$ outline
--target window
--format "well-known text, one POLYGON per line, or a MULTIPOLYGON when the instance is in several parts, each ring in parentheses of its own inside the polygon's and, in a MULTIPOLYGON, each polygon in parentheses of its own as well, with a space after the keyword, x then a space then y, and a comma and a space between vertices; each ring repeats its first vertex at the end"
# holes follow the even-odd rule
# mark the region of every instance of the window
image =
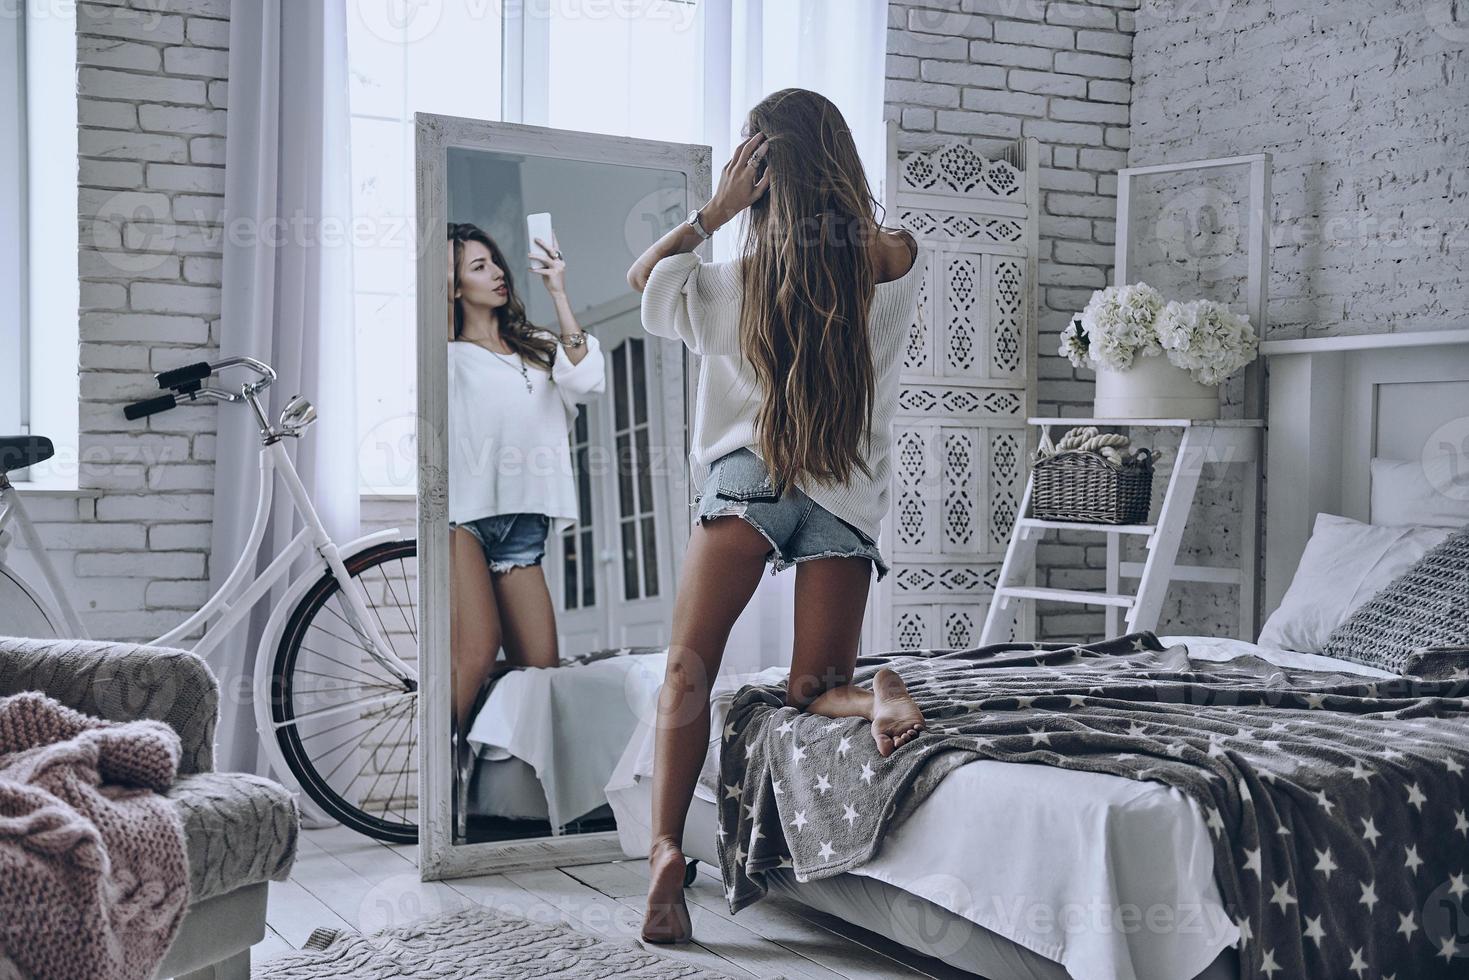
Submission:
POLYGON ((557 0, 539 5, 480 2, 429 4, 387 0, 352 6, 348 34, 354 220, 358 232, 354 253, 358 374, 359 460, 364 493, 413 494, 416 488, 416 366, 413 115, 418 111, 490 120, 507 119, 562 128, 683 142, 700 139, 699 39, 693 0, 557 0), (689 80, 685 86, 667 86, 669 74, 689 80))
POLYGON ((74 169, 49 165, 47 161, 76 159, 75 18, 70 5, 45 7, 19 5, 12 16, 0 17, 0 74, 5 74, 0 100, 0 351, 0 434, 34 433, 53 439, 57 456, 22 475, 37 487, 75 486, 77 472, 78 370, 77 182, 74 169))

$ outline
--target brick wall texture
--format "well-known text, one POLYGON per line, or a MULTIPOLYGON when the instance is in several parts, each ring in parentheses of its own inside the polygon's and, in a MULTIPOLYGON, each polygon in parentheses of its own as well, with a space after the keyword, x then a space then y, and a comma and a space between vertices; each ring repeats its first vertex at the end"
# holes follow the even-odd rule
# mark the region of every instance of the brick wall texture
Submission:
MULTIPOLYGON (((1019 135, 1040 139, 1039 375, 1042 412, 1080 415, 1091 409, 1091 379, 1054 354, 1060 329, 1112 275, 1117 170, 1124 166, 1269 150, 1275 158, 1270 334, 1291 336, 1443 327, 1469 306, 1469 186, 1464 167, 1469 141, 1469 17, 1451 0, 1322 3, 1305 0, 890 0, 886 108, 907 147, 960 138, 989 154, 1019 135)), ((229 0, 84 0, 77 4, 82 494, 32 494, 28 505, 95 635, 142 640, 174 626, 207 595, 215 409, 191 406, 139 423, 122 420, 121 405, 149 390, 152 372, 212 355, 218 334, 229 0)), ((1238 188, 1207 188, 1182 234, 1145 219, 1134 225, 1137 257, 1229 296, 1229 263, 1196 262, 1200 244, 1232 243, 1216 206, 1238 188)), ((1040 582, 1061 587, 1100 588, 1102 552, 1095 536, 1061 535, 1040 547, 1040 582)), ((1200 560, 1228 563, 1238 545, 1231 531, 1235 487, 1212 483, 1187 547, 1200 560)), ((1182 589, 1165 614, 1168 629, 1226 628, 1233 598, 1217 590, 1182 589)), ((1100 616, 1068 609, 1041 609, 1045 636, 1100 633, 1100 616)), ((403 507, 385 504, 379 519, 396 521, 403 507)))

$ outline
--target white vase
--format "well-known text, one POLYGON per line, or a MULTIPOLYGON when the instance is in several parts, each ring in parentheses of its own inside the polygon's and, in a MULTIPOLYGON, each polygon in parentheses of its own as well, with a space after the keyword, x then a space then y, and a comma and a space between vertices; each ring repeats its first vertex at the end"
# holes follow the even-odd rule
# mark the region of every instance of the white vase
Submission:
POLYGON ((1138 419, 1185 419, 1210 420, 1219 418, 1220 410, 1218 388, 1198 383, 1189 372, 1172 364, 1166 356, 1135 357, 1132 367, 1124 372, 1097 365, 1094 415, 1099 418, 1138 419))

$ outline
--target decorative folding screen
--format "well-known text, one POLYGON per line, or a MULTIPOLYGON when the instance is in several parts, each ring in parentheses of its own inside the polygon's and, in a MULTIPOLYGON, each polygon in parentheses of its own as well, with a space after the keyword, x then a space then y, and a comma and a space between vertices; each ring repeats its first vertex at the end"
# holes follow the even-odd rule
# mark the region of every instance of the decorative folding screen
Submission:
MULTIPOLYGON (((1005 159, 987 160, 962 142, 896 155, 896 179, 888 202, 899 223, 917 237, 923 267, 917 312, 909 333, 894 427, 892 506, 883 528, 883 546, 893 571, 879 586, 875 621, 877 650, 959 648, 976 645, 1025 485, 1029 438, 1026 422, 1035 406, 1035 275, 1038 211, 1035 140, 1017 143, 1005 159)), ((1027 619, 1021 616, 1019 630, 1027 633, 1027 619)))

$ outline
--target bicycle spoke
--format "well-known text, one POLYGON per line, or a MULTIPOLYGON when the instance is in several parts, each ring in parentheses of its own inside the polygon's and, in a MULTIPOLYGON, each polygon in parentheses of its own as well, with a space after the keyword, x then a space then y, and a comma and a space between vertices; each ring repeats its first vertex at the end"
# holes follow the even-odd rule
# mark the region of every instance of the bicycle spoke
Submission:
MULTIPOLYGON (((403 765, 390 791, 390 799, 396 796, 398 785, 401 780, 406 786, 409 764, 413 757, 413 751, 404 754, 404 760, 403 765)), ((410 709, 410 718, 409 727, 410 731, 416 732, 416 701, 410 709)), ((406 802, 402 814, 404 821, 408 822, 409 815, 406 802)), ((416 735, 414 749, 416 750, 416 735)))
MULTIPOLYGON (((359 744, 378 730, 394 716, 395 712, 389 712, 379 719, 355 741, 359 744)), ((330 783, 331 779, 346 761, 352 757, 350 753, 343 757, 325 777, 324 781, 330 783)), ((350 738, 322 754, 324 759, 343 746, 353 742, 350 738)), ((353 720, 359 722, 363 720, 359 718, 353 720)))
MULTIPOLYGON (((344 683, 354 684, 361 683, 352 678, 317 671, 313 671, 298 667, 295 671, 296 674, 306 675, 342 681, 344 683)), ((402 685, 394 685, 377 684, 373 685, 367 685, 373 687, 393 687, 402 685)))
MULTIPOLYGON (((417 630, 415 621, 411 621, 408 613, 398 598, 396 589, 392 586, 390 578, 384 573, 384 581, 393 600, 405 622, 409 625, 410 633, 416 638, 417 630)), ((404 583, 406 592, 407 582, 406 569, 404 569, 404 583)), ((398 564, 402 570, 405 563, 400 558, 398 564)))
MULTIPOLYGON (((363 802, 369 800, 376 789, 384 773, 380 770, 373 779, 373 781, 367 792, 363 796, 363 802)), ((370 751, 360 768, 357 775, 349 786, 356 785, 357 779, 361 778, 363 772, 369 763, 373 762, 373 757, 370 751)), ((390 729, 390 733, 397 730, 390 729)), ((392 745, 391 740, 387 744, 392 745)), ((403 734, 406 734, 406 728, 403 734)))
MULTIPOLYGON (((300 649, 313 655, 318 656, 346 669, 354 671, 371 680, 382 681, 383 677, 374 674, 361 667, 335 658, 325 653, 308 646, 303 643, 300 649)), ((389 678, 388 687, 401 687, 401 683, 394 684, 395 678, 389 678)))

